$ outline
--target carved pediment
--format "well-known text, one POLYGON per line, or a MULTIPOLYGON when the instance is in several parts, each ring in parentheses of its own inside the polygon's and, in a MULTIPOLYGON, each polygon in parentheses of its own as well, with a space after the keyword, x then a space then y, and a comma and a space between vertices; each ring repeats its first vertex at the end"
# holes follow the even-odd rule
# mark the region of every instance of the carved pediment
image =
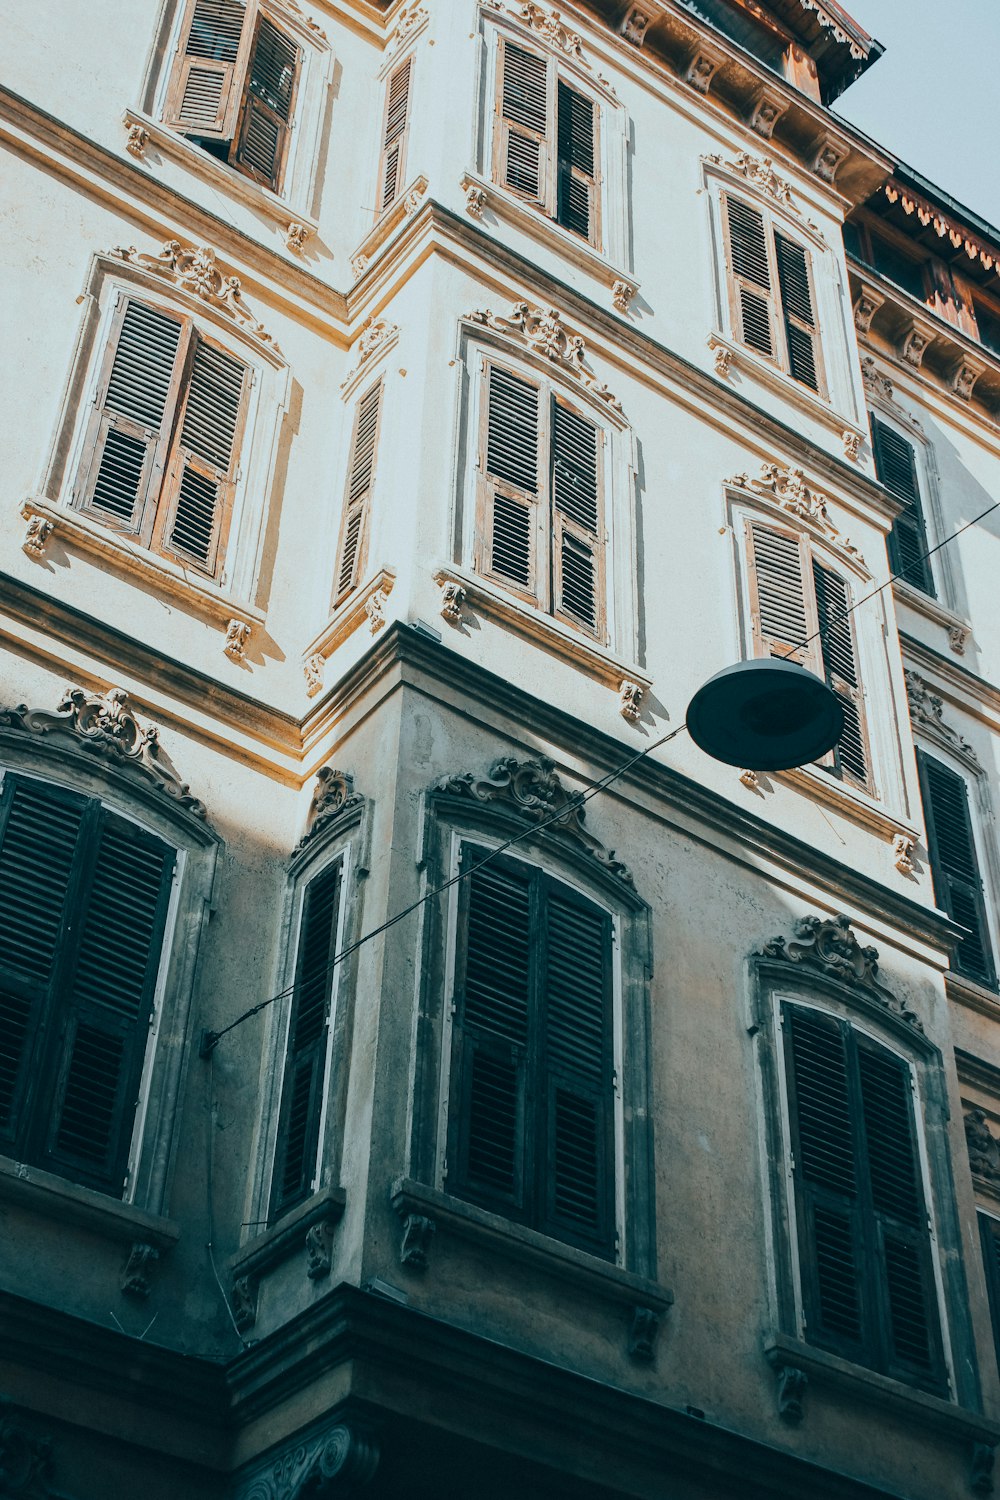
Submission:
POLYGON ((164 243, 159 256, 140 253, 135 246, 114 248, 111 253, 118 259, 159 276, 226 314, 243 330, 276 354, 281 354, 278 346, 253 313, 243 298, 240 278, 225 274, 216 262, 216 251, 210 246, 183 246, 176 239, 164 243))
POLYGON ((307 830, 297 846, 295 854, 309 846, 324 828, 344 813, 362 805, 364 801, 362 794, 354 792, 354 777, 349 773, 327 766, 318 770, 307 820, 307 830))
POLYGON ((354 383, 366 365, 381 351, 398 338, 399 330, 397 325, 387 320, 370 317, 363 326, 357 342, 357 363, 341 384, 341 391, 345 390, 354 383))
POLYGON ((554 309, 530 308, 526 301, 515 303, 508 318, 483 309, 466 313, 467 321, 481 325, 524 343, 527 347, 578 380, 595 396, 619 414, 624 415, 621 403, 604 383, 598 381, 587 361, 586 344, 581 336, 570 334, 563 324, 560 313, 554 309))
POLYGON ((184 809, 202 820, 206 815, 205 805, 191 794, 187 783, 181 781, 174 770, 161 760, 157 727, 142 725, 133 712, 127 691, 116 687, 103 694, 91 694, 78 687, 67 687, 55 711, 30 709, 25 705, 0 711, 0 727, 33 734, 69 739, 80 749, 99 756, 134 772, 155 789, 174 800, 184 809))
POLYGON ((806 916, 795 922, 793 940, 778 936, 764 944, 758 957, 815 970, 848 984, 862 992, 891 1014, 900 1018, 922 1033, 924 1027, 917 1016, 878 979, 878 951, 872 946, 861 947, 846 915, 840 914, 833 917, 806 916))
POLYGON ((735 487, 768 498, 798 521, 803 522, 817 532, 834 548, 863 565, 863 560, 857 547, 852 544, 849 537, 843 535, 829 514, 828 497, 809 485, 801 468, 766 462, 762 464, 760 477, 752 478, 745 473, 737 474, 724 481, 727 486, 735 487))
MULTIPOLYGON (((570 57, 587 69, 593 71, 593 64, 584 50, 581 36, 564 24, 558 10, 549 11, 532 0, 516 6, 505 5, 502 0, 485 0, 485 8, 495 12, 505 14, 530 31, 534 36, 565 56, 570 57)), ((608 80, 600 74, 594 74, 608 93, 615 93, 608 80)))
POLYGON ((931 691, 926 682, 913 669, 905 669, 905 676, 907 696, 912 725, 926 736, 961 758, 976 771, 980 770, 980 764, 975 749, 943 718, 943 700, 931 691))
POLYGON ((470 772, 458 776, 441 778, 436 787, 437 792, 469 798, 480 803, 497 803, 505 805, 526 820, 546 827, 567 837, 581 850, 592 857, 609 872, 629 886, 635 885, 627 867, 586 828, 582 793, 568 791, 548 758, 520 762, 514 757, 505 757, 496 761, 486 777, 470 772))

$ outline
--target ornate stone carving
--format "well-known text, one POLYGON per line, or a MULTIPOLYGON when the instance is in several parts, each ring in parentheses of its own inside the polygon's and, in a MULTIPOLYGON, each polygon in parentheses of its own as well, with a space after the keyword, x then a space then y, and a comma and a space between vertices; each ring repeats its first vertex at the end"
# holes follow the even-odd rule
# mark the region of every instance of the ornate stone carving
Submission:
POLYGON ((993 1477, 995 1461, 995 1447, 987 1443, 974 1442, 972 1446, 969 1484, 974 1493, 988 1495, 994 1493, 993 1477))
POLYGON ((0 1402, 0 1494, 22 1500, 50 1500, 53 1471, 50 1440, 29 1435, 15 1405, 5 1399, 0 1402))
POLYGON ((654 17, 643 5, 632 5, 621 22, 618 30, 625 40, 638 47, 642 46, 645 39, 646 32, 654 17))
POLYGON ((293 1439, 277 1459, 273 1459, 236 1489, 236 1500, 332 1500, 356 1495, 370 1483, 377 1469, 380 1455, 373 1433, 350 1419, 342 1419, 325 1432, 303 1441, 293 1439))
POLYGON ((546 822, 548 827, 566 835, 580 848, 627 885, 633 886, 633 879, 627 867, 586 828, 583 793, 568 793, 555 770, 553 762, 546 758, 521 762, 511 755, 495 761, 487 777, 471 772, 441 779, 434 789, 440 793, 468 797, 481 803, 498 802, 505 804, 523 818, 536 823, 546 822))
POLYGON ((881 398, 888 402, 894 402, 894 388, 889 378, 881 372, 872 356, 865 356, 862 360, 862 373, 865 390, 869 393, 881 398))
POLYGON ((362 804, 364 800, 363 796, 354 790, 353 775, 330 766, 323 766, 317 773, 313 794, 307 818, 306 832, 296 848, 297 853, 315 839, 324 827, 343 813, 348 812, 362 804))
POLYGON ((138 1241, 133 1243, 122 1270, 119 1283, 121 1291, 125 1294, 139 1298, 146 1298, 150 1290, 150 1278, 151 1272, 159 1258, 159 1250, 153 1245, 138 1241))
POLYGON ((404 6, 397 16, 392 34, 386 47, 390 54, 400 49, 409 37, 426 23, 428 16, 427 10, 417 2, 404 6))
POLYGON ((142 160, 150 139, 148 130, 139 124, 134 123, 128 126, 125 147, 126 151, 137 159, 142 160))
POLYGON ((775 172, 771 158, 759 158, 742 151, 733 161, 724 161, 720 154, 712 154, 704 158, 709 162, 723 166, 743 177, 762 192, 779 203, 794 208, 795 204, 789 183, 775 172))
POLYGON ((892 837, 892 849, 895 868, 901 873, 908 875, 914 874, 914 866, 912 858, 915 842, 911 835, 901 832, 896 832, 892 837))
POLYGON ((805 1372, 792 1366, 782 1365, 777 1368, 776 1373, 778 1384, 778 1410, 780 1418, 791 1424, 798 1424, 803 1419, 805 1391, 808 1383, 808 1378, 805 1372))
POLYGON ((716 335, 709 335, 708 346, 715 352, 714 365, 715 373, 722 379, 728 379, 731 372, 733 356, 733 350, 720 343, 716 335))
POLYGON ((441 600, 440 613, 450 624, 457 625, 461 623, 463 606, 467 592, 465 588, 453 581, 445 579, 440 582, 441 600))
POLYGON ((950 725, 943 719, 943 701, 939 696, 931 692, 925 681, 912 669, 905 669, 906 688, 911 720, 914 726, 920 728, 946 747, 958 753, 978 767, 978 757, 972 746, 950 725))
POLYGON ((954 367, 949 378, 949 385, 954 394, 964 401, 971 400, 973 389, 978 379, 984 372, 986 366, 973 358, 962 355, 954 367))
POLYGON ((288 249, 295 253, 300 253, 303 249, 312 232, 311 227, 294 221, 289 223, 285 231, 285 242, 288 249))
POLYGON ((762 792, 758 773, 751 769, 745 769, 740 772, 739 781, 748 789, 756 793, 762 792))
POLYGON ((0 726, 44 735, 70 735, 83 750, 98 754, 134 770, 153 786, 199 818, 205 818, 205 805, 190 794, 188 784, 181 781, 161 760, 157 727, 141 725, 130 708, 128 692, 121 688, 109 688, 105 694, 92 694, 81 688, 68 686, 54 711, 28 709, 26 705, 0 711, 0 726))
POLYGON ((31 515, 28 519, 28 523, 22 547, 29 557, 38 558, 42 556, 45 545, 53 531, 53 524, 45 518, 37 515, 31 515))
POLYGON ((324 41, 328 40, 326 33, 315 20, 304 12, 298 0, 280 0, 286 10, 292 11, 317 38, 324 41))
POLYGON ((704 45, 694 48, 684 74, 685 81, 699 93, 707 94, 713 77, 725 59, 725 55, 717 49, 704 45))
POLYGON ((966 1110, 964 1116, 964 1126, 971 1172, 991 1184, 1000 1184, 1000 1144, 990 1131, 984 1111, 977 1106, 966 1110))
POLYGON ((223 648, 226 655, 236 662, 244 662, 246 658, 246 647, 253 630, 249 623, 233 618, 228 621, 223 648))
POLYGON ((750 128, 765 139, 770 139, 777 123, 787 110, 788 106, 787 101, 778 90, 763 85, 754 95, 745 118, 750 128))
POLYGON ((560 313, 554 309, 532 309, 526 301, 515 303, 508 317, 503 317, 486 310, 475 310, 466 315, 467 321, 487 327, 496 332, 523 340, 532 350, 579 379, 585 387, 619 414, 623 414, 621 404, 605 384, 599 382, 586 361, 586 346, 582 337, 570 334, 563 325, 560 313))
MULTIPOLYGON (((487 0, 489 7, 496 11, 505 11, 553 48, 574 59, 585 67, 592 70, 593 65, 583 49, 582 38, 563 23, 558 10, 547 11, 538 3, 523 3, 515 9, 503 4, 501 0, 487 0)), ((611 92, 610 84, 598 73, 598 80, 611 92)))
POLYGON ((949 645, 951 650, 959 655, 963 655, 971 633, 968 627, 960 625, 948 626, 949 645))
POLYGON ((466 210, 473 218, 482 219, 486 205, 486 192, 480 185, 470 184, 466 191, 466 210))
POLYGON ((641 716, 641 704, 644 693, 644 689, 636 683, 624 678, 619 687, 619 711, 622 717, 631 723, 637 723, 641 716))
POLYGON ((794 940, 788 941, 779 935, 764 945, 759 954, 762 958, 790 963, 814 969, 856 987, 878 1002, 880 1006, 922 1032, 923 1026, 916 1014, 883 985, 878 977, 878 951, 872 946, 861 947, 846 915, 839 914, 831 918, 808 916, 798 919, 794 925, 794 940))
POLYGON ((845 428, 842 433, 842 439, 845 457, 855 462, 859 459, 862 439, 861 434, 845 428))
POLYGON ((430 1242, 436 1230, 436 1224, 432 1218, 409 1212, 404 1219, 400 1255, 401 1264, 415 1270, 423 1270, 427 1267, 430 1242))
POLYGON ((236 1328, 242 1333, 254 1325, 257 1314, 258 1285, 255 1279, 249 1276, 244 1276, 235 1279, 232 1285, 231 1298, 231 1307, 236 1328))
POLYGON ((897 344, 898 350, 904 361, 915 367, 920 367, 923 356, 933 337, 933 330, 912 318, 905 325, 897 344))
POLYGON ((833 184, 839 166, 849 154, 849 147, 826 134, 818 143, 810 164, 813 171, 821 180, 833 184))
POLYGON ((320 653, 314 653, 305 662, 303 668, 306 684, 306 693, 310 698, 318 694, 322 689, 324 683, 325 657, 320 653))
POLYGON ((324 1278, 330 1274, 332 1262, 332 1246, 333 1224, 328 1220, 323 1220, 310 1226, 305 1236, 305 1246, 307 1253, 307 1275, 312 1281, 324 1278))
POLYGON ((426 183, 418 183, 408 191, 403 199, 403 213, 408 216, 415 213, 426 195, 426 183))
POLYGON ((341 384, 341 391, 349 386, 356 378, 363 367, 378 354, 383 347, 398 336, 399 330, 397 325, 386 320, 370 316, 364 324, 357 340, 357 363, 341 384))
POLYGON ((385 607, 388 601, 388 592, 384 589, 377 589, 365 600, 364 609, 369 622, 369 628, 372 635, 377 634, 386 624, 385 607))
POLYGON ((637 1362, 650 1363, 655 1359, 655 1347, 660 1325, 660 1318, 658 1313, 652 1309, 642 1306, 636 1306, 633 1311, 628 1340, 628 1355, 637 1362))
POLYGON ((612 300, 614 308, 623 313, 627 313, 636 290, 634 285, 622 279, 615 279, 612 288, 612 300))
MULTIPOLYGON (((855 328, 860 336, 867 337, 870 332, 871 324, 875 315, 886 299, 883 294, 865 285, 860 291, 853 305, 855 328)), ((873 363, 869 356, 864 363, 873 363)))
POLYGON ((217 264, 215 250, 207 246, 183 246, 175 239, 164 244, 158 256, 141 253, 134 247, 116 247, 111 254, 126 262, 158 275, 227 314, 246 332, 279 354, 278 346, 244 301, 239 277, 225 275, 217 264))
POLYGON ((735 475, 724 481, 727 486, 732 486, 772 499, 795 518, 812 524, 831 543, 860 561, 860 553, 847 536, 842 535, 827 511, 828 498, 810 487, 800 467, 786 467, 766 462, 762 465, 760 477, 752 480, 745 472, 735 475))
POLYGON ((355 280, 359 280, 364 274, 370 263, 369 257, 360 253, 351 258, 351 266, 352 274, 355 280))

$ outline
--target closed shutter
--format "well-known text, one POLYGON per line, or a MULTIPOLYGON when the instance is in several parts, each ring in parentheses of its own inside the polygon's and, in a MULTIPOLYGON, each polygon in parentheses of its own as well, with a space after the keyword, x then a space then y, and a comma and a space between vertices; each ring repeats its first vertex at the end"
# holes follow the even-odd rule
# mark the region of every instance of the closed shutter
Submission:
POLYGON ((273 190, 278 190, 290 134, 290 124, 300 60, 299 48, 266 17, 259 18, 249 65, 248 78, 232 160, 251 176, 273 190))
POLYGON ((548 176, 547 166, 549 123, 548 67, 545 59, 508 41, 502 41, 500 48, 499 120, 496 132, 497 146, 497 177, 503 185, 542 208, 546 207, 548 176))
POLYGON ((341 886, 341 866, 339 861, 311 879, 304 893, 285 1066, 272 1195, 272 1219, 306 1197, 315 1186, 334 972, 330 964, 336 950, 341 886))
POLYGON ((741 199, 726 194, 725 198, 730 272, 734 299, 734 319, 736 336, 750 348, 768 357, 775 357, 774 299, 766 230, 762 214, 741 199))
POLYGON ((603 640, 603 530, 600 477, 600 430, 592 423, 554 398, 552 402, 551 460, 552 466, 554 610, 603 640))
POLYGON ((844 714, 844 728, 840 739, 831 754, 833 768, 837 774, 863 787, 868 787, 868 760, 863 695, 858 668, 848 585, 841 577, 814 560, 813 571, 820 645, 826 681, 837 694, 844 714))
POLYGON ((362 397, 357 407, 348 469, 348 482, 336 570, 335 604, 339 603, 358 584, 365 561, 369 507, 374 478, 380 419, 382 386, 379 382, 362 397))
POLYGON ((187 324, 139 301, 122 299, 114 318, 86 444, 91 460, 80 485, 79 504, 94 511, 104 523, 148 537, 163 475, 188 338, 187 324))
POLYGON ((966 783, 963 777, 930 755, 918 750, 918 761, 935 897, 938 904, 964 931, 954 954, 955 969, 960 973, 992 988, 996 983, 996 973, 986 914, 983 886, 975 844, 966 783))
POLYGON ((813 636, 817 628, 808 576, 809 555, 807 541, 800 535, 748 520, 747 528, 751 614, 755 655, 787 658, 809 667, 817 666, 818 654, 813 636))
POLYGON ((774 239, 789 370, 793 378, 814 390, 820 389, 818 335, 811 290, 808 253, 801 247, 775 230, 774 239))
POLYGON ((378 194, 379 211, 384 211, 393 203, 403 187, 410 87, 413 60, 409 57, 389 75, 378 194))
POLYGON ((501 581, 515 591, 544 603, 538 565, 540 417, 540 394, 537 386, 501 368, 489 367, 485 432, 485 485, 478 539, 480 571, 501 581))
POLYGON ((927 541, 913 445, 905 437, 873 415, 871 419, 874 457, 877 476, 890 492, 903 503, 904 509, 894 522, 888 541, 889 560, 893 571, 912 586, 933 597, 935 593, 930 561, 926 556, 927 541))
POLYGON ((172 459, 169 494, 155 538, 160 546, 214 576, 220 568, 231 513, 238 455, 250 382, 247 367, 217 346, 196 335, 179 434, 172 459))
POLYGON ((256 6, 243 0, 187 0, 174 67, 168 91, 164 117, 165 124, 205 140, 232 140, 247 63, 252 28, 250 22, 256 6))
POLYGON ((1000 1371, 1000 1221, 980 1211, 977 1215, 984 1265, 997 1363, 1000 1371))
POLYGON ((560 224, 593 242, 598 242, 597 208, 598 204, 596 153, 596 132, 597 112, 594 103, 560 80, 557 92, 557 181, 556 218, 560 224))

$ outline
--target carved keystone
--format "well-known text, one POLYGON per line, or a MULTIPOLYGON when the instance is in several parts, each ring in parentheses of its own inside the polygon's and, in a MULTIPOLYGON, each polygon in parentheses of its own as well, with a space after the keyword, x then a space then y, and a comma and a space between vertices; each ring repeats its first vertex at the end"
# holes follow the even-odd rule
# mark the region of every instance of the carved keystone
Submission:
POLYGON ((628 1355, 637 1362, 651 1363, 655 1357, 655 1347, 660 1325, 660 1315, 652 1309, 642 1306, 634 1307, 628 1340, 628 1355))
POLYGON ((152 1245, 142 1242, 134 1242, 124 1264, 119 1281, 120 1289, 124 1294, 138 1298, 145 1298, 149 1295, 151 1270, 159 1258, 159 1250, 152 1245))
POLYGON ((804 1417, 804 1399, 808 1378, 805 1372, 792 1366, 782 1365, 777 1368, 776 1372, 778 1383, 778 1412, 780 1417, 790 1424, 798 1424, 804 1417))
POLYGON ((415 1270, 422 1270, 427 1268, 430 1242, 437 1228, 434 1220, 421 1215, 410 1213, 404 1218, 400 1257, 401 1264, 415 1270))

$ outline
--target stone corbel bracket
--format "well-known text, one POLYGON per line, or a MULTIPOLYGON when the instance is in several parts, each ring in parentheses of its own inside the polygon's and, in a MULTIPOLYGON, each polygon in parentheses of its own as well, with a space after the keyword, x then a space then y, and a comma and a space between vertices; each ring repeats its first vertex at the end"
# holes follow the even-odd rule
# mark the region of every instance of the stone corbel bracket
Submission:
POLYGON ((360 279, 388 245, 394 242, 407 223, 413 218, 423 203, 427 193, 428 181, 427 176, 421 175, 407 184, 384 212, 379 215, 374 225, 352 254, 350 260, 353 275, 356 281, 360 279))
POLYGON ((915 317, 909 317, 901 329, 897 342, 897 349, 903 361, 914 367, 920 367, 924 354, 934 338, 934 330, 931 325, 915 317))
POLYGON ((160 1256, 160 1250, 155 1246, 145 1242, 137 1241, 132 1244, 121 1271, 119 1285, 123 1294, 139 1299, 147 1298, 151 1288, 151 1274, 160 1256))
POLYGON ((853 305, 855 328, 860 337, 867 338, 870 332, 872 321, 879 309, 885 303, 885 296, 874 288, 865 284, 861 288, 853 305))
POLYGON ((824 134, 818 141, 810 162, 811 169, 822 182, 833 184, 839 167, 849 154, 849 147, 829 134, 824 134))
POLYGON ((380 1458, 377 1429, 367 1417, 348 1411, 337 1414, 333 1422, 303 1438, 300 1433, 276 1450, 272 1450, 262 1464, 256 1464, 239 1478, 232 1492, 235 1500, 308 1500, 330 1500, 363 1494, 375 1476, 380 1458))
POLYGON ((764 139, 771 139, 776 125, 789 108, 788 101, 780 90, 765 84, 760 87, 754 95, 745 117, 748 126, 764 139))
POLYGON ((726 54, 708 43, 702 42, 691 53, 683 75, 685 81, 697 92, 704 94, 708 93, 713 79, 720 66, 726 61, 726 54))
POLYGON ((246 1243, 229 1262, 231 1281, 230 1305, 235 1323, 242 1336, 254 1325, 257 1319, 259 1290, 262 1282, 276 1266, 302 1256, 306 1277, 314 1283, 330 1276, 334 1233, 345 1211, 346 1197, 342 1188, 325 1188, 292 1211, 276 1224, 246 1243))
POLYGON ((365 622, 373 635, 387 623, 386 608, 396 577, 394 570, 383 567, 373 574, 339 606, 321 632, 308 645, 303 656, 303 667, 306 695, 311 698, 321 693, 324 687, 326 663, 334 652, 365 622))

